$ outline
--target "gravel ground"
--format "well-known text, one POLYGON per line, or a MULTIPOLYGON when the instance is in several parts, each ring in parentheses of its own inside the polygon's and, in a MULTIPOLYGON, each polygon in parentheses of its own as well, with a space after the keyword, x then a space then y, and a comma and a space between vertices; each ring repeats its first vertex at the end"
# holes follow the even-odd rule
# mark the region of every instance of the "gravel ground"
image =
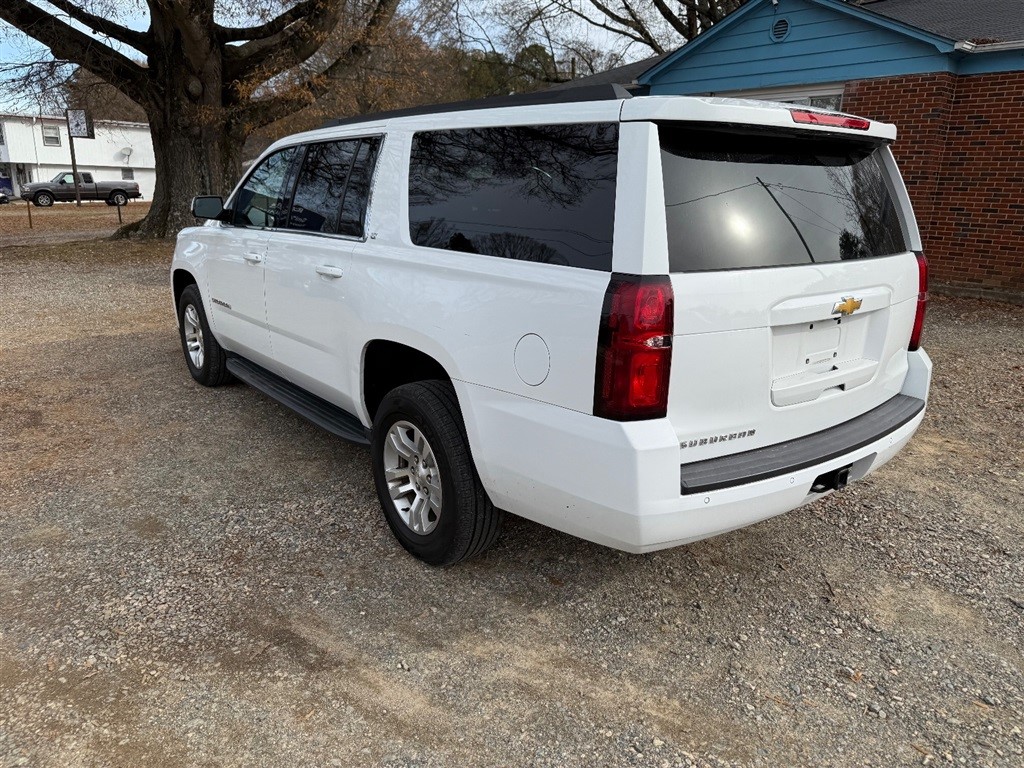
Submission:
POLYGON ((625 555, 511 518, 497 547, 482 558, 449 570, 431 570, 408 557, 393 540, 376 505, 366 452, 332 438, 243 385, 208 391, 193 384, 181 359, 165 279, 171 246, 96 242, 59 247, 5 248, 0 256, 0 756, 0 766, 266 765, 501 766, 786 766, 919 765, 1020 766, 1024 761, 1024 558, 1022 471, 1024 308, 968 300, 934 299, 926 339, 936 365, 932 405, 924 426, 907 450, 883 470, 841 493, 765 523, 687 547, 645 556, 625 555))
MULTIPOLYGON (((60 203, 48 208, 31 207, 31 229, 29 223, 28 203, 17 199, 8 204, 0 206, 0 246, 37 245, 70 242, 112 234, 120 226, 116 208, 108 206, 105 202, 84 202, 80 208, 72 203, 60 203)), ((120 210, 124 224, 144 218, 151 204, 147 201, 134 201, 120 210)))

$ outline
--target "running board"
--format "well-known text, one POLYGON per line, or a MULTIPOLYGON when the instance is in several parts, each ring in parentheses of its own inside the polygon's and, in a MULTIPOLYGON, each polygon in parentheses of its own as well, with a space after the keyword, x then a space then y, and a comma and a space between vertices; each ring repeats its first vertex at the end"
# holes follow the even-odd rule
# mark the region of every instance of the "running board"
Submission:
POLYGON ((312 394, 277 375, 243 358, 232 356, 226 361, 227 368, 234 376, 329 432, 348 441, 362 445, 369 445, 369 432, 354 415, 312 394))

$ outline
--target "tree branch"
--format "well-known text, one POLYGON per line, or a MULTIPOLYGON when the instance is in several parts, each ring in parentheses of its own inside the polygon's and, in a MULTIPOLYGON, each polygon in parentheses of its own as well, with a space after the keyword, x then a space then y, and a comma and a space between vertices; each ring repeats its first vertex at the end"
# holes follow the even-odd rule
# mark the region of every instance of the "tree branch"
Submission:
POLYGON ((218 39, 222 43, 245 41, 261 39, 276 35, 284 31, 287 27, 309 15, 319 5, 320 0, 304 0, 266 23, 260 25, 242 28, 226 27, 216 24, 215 29, 218 39))
MULTIPOLYGON (((677 33, 681 35, 683 39, 688 41, 690 37, 689 31, 685 20, 671 10, 664 0, 653 0, 653 4, 658 11, 668 22, 677 33)), ((681 0, 677 0, 687 9, 688 13, 694 13, 694 9, 690 8, 689 5, 681 0)))
POLYGON ((76 29, 26 0, 4 0, 0 5, 0 18, 49 48, 55 57, 76 63, 123 91, 135 101, 142 101, 147 89, 147 80, 144 69, 127 57, 107 45, 98 42, 87 34, 76 29))
POLYGON ((280 96, 250 101, 240 112, 239 120, 254 127, 261 127, 274 122, 318 100, 329 90, 331 81, 369 53, 377 36, 388 26, 396 11, 400 0, 378 0, 358 39, 319 74, 312 76, 296 88, 280 96))
POLYGON ((653 50, 655 54, 662 54, 666 50, 655 40, 647 38, 635 32, 629 24, 626 24, 624 29, 622 26, 614 26, 604 22, 596 21, 577 9, 570 7, 567 10, 569 14, 577 17, 590 25, 616 34, 647 46, 653 50))
POLYGON ((148 53, 147 48, 150 38, 146 33, 133 30, 102 17, 87 12, 68 0, 46 0, 49 4, 64 12, 71 18, 81 23, 100 34, 108 36, 126 44, 143 53, 148 53))
POLYGON ((247 74, 258 73, 260 78, 264 81, 309 59, 324 43, 331 32, 338 24, 342 4, 336 0, 311 0, 313 7, 306 15, 275 34, 261 39, 256 39, 239 46, 225 46, 224 51, 224 76, 227 83, 240 80, 247 74))

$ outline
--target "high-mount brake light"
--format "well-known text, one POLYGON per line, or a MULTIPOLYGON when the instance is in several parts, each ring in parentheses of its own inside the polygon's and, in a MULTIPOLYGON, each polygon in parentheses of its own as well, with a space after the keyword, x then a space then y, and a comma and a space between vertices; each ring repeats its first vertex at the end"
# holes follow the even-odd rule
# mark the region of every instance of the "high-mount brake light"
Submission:
POLYGON ((919 291, 913 328, 908 350, 914 351, 920 348, 923 331, 923 327, 928 298, 928 262, 924 254, 919 252, 915 254, 917 259, 919 279, 919 291))
POLYGON ((833 127, 838 127, 859 130, 869 130, 871 121, 863 118, 820 113, 803 110, 790 110, 794 122, 808 124, 833 127))
POLYGON ((606 291, 599 334, 595 383, 594 414, 601 417, 621 421, 662 418, 667 412, 673 329, 673 293, 669 275, 645 276, 614 274, 606 291))

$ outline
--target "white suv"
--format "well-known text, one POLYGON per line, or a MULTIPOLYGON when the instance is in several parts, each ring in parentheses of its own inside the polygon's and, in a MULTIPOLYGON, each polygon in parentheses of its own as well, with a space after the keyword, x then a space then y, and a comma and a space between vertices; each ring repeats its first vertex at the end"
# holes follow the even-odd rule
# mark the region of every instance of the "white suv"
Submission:
POLYGON ((637 553, 688 543, 785 512, 868 474, 901 450, 922 421, 932 369, 919 343, 927 295, 927 266, 909 200, 888 145, 896 138, 893 126, 787 105, 715 98, 635 97, 610 89, 562 92, 366 117, 283 139, 263 155, 228 199, 196 198, 192 210, 207 223, 180 233, 171 271, 174 299, 187 365, 197 382, 212 387, 237 376, 339 436, 369 445, 378 494, 392 532, 411 553, 432 564, 450 564, 484 551, 498 536, 504 510, 595 542, 637 553))

